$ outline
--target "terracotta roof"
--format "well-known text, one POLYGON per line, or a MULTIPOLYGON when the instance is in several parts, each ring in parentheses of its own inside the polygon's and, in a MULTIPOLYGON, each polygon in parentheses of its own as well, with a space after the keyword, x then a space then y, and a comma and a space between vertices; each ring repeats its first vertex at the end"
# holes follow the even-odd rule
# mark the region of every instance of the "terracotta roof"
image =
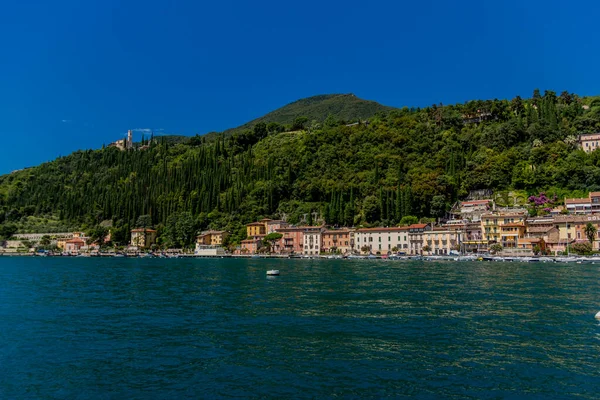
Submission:
POLYGON ((502 227, 523 227, 525 226, 524 223, 507 223, 509 224, 504 224, 500 226, 502 227))
POLYGON ((525 242, 534 243, 539 242, 543 239, 537 238, 519 238, 518 241, 521 242, 525 242))
POLYGON ((85 243, 85 241, 79 238, 75 238, 73 239, 68 240, 64 243, 73 243, 71 244, 80 243, 85 243))
POLYGON ((575 198, 573 199, 565 199, 565 204, 588 204, 590 203, 590 199, 588 198, 575 198))
POLYGON ((408 227, 410 229, 422 229, 426 227, 428 225, 426 224, 413 224, 408 227))
POLYGON ((530 227, 526 230, 530 233, 545 233, 555 228, 553 227, 555 226, 544 226, 540 227, 530 227))
POLYGON ((592 197, 600 197, 600 192, 590 192, 589 195, 590 199, 592 197))
POLYGON ((253 222, 251 223, 245 225, 247 226, 264 226, 264 223, 262 222, 253 222))
POLYGON ((341 229, 337 230, 326 230, 322 233, 325 234, 349 234, 350 232, 350 230, 346 229, 341 229))
POLYGON ((363 233, 372 232, 397 232, 406 231, 410 228, 408 227, 377 227, 373 228, 363 228, 357 229, 357 232, 365 232, 363 233))
POLYGON ((156 232, 158 231, 151 229, 147 228, 145 229, 141 228, 137 228, 130 231, 133 232, 144 232, 151 233, 156 232))

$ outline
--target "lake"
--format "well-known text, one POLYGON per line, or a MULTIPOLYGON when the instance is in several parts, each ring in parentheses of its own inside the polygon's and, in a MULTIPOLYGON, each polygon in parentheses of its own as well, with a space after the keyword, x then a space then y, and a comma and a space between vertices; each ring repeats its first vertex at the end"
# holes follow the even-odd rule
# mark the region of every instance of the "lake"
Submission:
POLYGON ((593 317, 600 309, 600 265, 344 260, 18 258, 0 257, 0 399, 75 399, 258 398, 377 398, 386 397, 449 398, 563 398, 568 397, 597 398, 600 391, 600 323, 593 317), (279 277, 266 277, 266 269, 280 269, 279 277))

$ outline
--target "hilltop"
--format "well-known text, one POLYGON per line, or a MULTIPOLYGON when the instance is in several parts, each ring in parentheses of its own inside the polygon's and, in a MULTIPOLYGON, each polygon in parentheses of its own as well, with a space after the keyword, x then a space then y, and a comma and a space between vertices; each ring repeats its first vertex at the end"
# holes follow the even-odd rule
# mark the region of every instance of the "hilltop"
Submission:
POLYGON ((301 117, 305 117, 310 121, 324 122, 330 114, 336 121, 354 122, 360 119, 366 119, 371 117, 379 112, 388 112, 394 109, 393 107, 385 106, 374 101, 364 100, 357 97, 353 94, 324 94, 310 97, 298 100, 268 113, 261 117, 255 119, 235 128, 228 129, 223 132, 226 136, 246 130, 251 130, 257 123, 276 123, 280 125, 292 125, 295 119, 301 117))

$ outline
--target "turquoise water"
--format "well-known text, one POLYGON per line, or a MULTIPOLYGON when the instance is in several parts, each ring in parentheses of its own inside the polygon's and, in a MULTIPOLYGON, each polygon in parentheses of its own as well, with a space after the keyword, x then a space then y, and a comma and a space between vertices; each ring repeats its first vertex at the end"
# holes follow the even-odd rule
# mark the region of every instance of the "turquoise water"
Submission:
POLYGON ((155 399, 178 398, 371 398, 408 396, 422 398, 598 398, 600 391, 600 325, 593 317, 600 308, 600 266, 469 262, 459 263, 323 260, 193 260, 45 258, 0 258, 0 397, 10 399, 155 399), (281 270, 281 276, 267 279, 265 271, 274 267, 281 270))

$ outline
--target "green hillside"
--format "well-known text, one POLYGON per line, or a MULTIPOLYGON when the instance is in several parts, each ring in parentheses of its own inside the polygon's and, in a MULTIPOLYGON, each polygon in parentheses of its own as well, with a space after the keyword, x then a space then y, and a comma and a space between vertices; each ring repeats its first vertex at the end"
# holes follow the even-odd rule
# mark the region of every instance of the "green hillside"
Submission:
MULTIPOLYGON (((586 153, 577 148, 577 135, 600 131, 600 101, 565 92, 558 96, 550 90, 542 94, 536 90, 531 99, 481 100, 441 107, 435 106, 418 109, 394 109, 371 116, 368 123, 349 127, 342 121, 331 118, 321 124, 294 131, 271 131, 259 122, 243 134, 221 135, 208 142, 195 140, 174 144, 164 140, 155 142, 145 151, 120 151, 112 147, 95 151, 80 151, 33 168, 0 177, 0 236, 14 229, 32 229, 32 221, 61 221, 62 225, 96 231, 102 222, 111 221, 115 230, 114 241, 125 241, 127 229, 141 225, 158 227, 162 245, 179 246, 190 245, 195 231, 208 228, 226 229, 233 233, 230 240, 237 243, 245 237, 244 224, 262 217, 285 217, 294 224, 312 211, 319 213, 327 223, 335 225, 395 225, 408 216, 437 218, 443 216, 453 203, 475 190, 516 191, 526 196, 544 191, 558 202, 565 196, 580 195, 591 190, 600 191, 600 152, 586 153)), ((531 213, 544 213, 543 209, 532 208, 531 213)))
POLYGON ((373 101, 364 100, 357 97, 353 94, 329 94, 325 95, 319 95, 298 100, 238 127, 224 131, 225 135, 229 135, 249 129, 252 129, 257 123, 275 123, 286 126, 291 126, 296 118, 302 117, 306 117, 309 123, 312 121, 324 122, 327 118, 330 115, 339 121, 354 122, 360 119, 367 119, 379 112, 386 112, 392 110, 392 107, 385 106, 373 101))

